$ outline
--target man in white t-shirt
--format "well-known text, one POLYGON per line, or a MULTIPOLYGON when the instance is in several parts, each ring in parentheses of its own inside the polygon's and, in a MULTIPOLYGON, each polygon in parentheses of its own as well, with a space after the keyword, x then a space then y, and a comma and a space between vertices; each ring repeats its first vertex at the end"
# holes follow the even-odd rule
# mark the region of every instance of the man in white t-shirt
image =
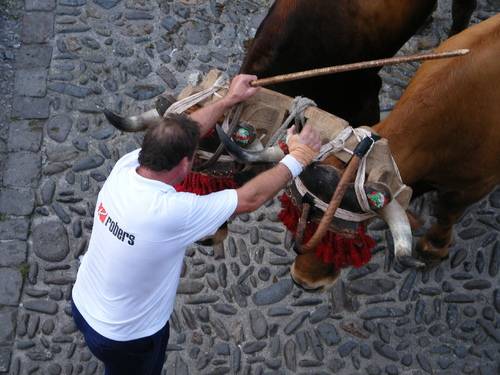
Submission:
POLYGON ((182 181, 191 169, 192 161, 200 136, 210 130, 225 111, 235 104, 252 96, 258 90, 250 86, 250 82, 258 77, 240 74, 232 80, 227 96, 220 100, 191 114, 190 118, 183 115, 175 115, 159 119, 146 132, 141 148, 123 156, 116 164, 98 195, 92 233, 88 250, 83 258, 73 290, 73 317, 93 354, 105 363, 105 375, 157 375, 161 373, 169 336, 168 320, 173 310, 185 249, 194 242, 213 233, 234 214, 255 210, 278 192, 310 162, 320 149, 320 140, 317 132, 306 125, 300 135, 290 135, 288 144, 290 152, 278 165, 254 178, 239 189, 229 189, 203 196, 176 191, 172 186, 182 181))

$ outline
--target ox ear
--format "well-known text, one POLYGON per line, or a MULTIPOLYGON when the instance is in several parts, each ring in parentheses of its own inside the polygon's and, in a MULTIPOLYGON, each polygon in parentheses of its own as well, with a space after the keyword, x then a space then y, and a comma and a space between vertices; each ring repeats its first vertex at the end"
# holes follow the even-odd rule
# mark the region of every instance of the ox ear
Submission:
POLYGON ((259 162, 268 163, 272 163, 277 162, 282 159, 285 155, 283 151, 277 146, 272 147, 259 151, 253 151, 247 150, 239 146, 233 141, 230 138, 222 129, 219 125, 216 125, 216 130, 218 135, 221 142, 224 146, 227 152, 237 161, 241 163, 255 163, 259 162))

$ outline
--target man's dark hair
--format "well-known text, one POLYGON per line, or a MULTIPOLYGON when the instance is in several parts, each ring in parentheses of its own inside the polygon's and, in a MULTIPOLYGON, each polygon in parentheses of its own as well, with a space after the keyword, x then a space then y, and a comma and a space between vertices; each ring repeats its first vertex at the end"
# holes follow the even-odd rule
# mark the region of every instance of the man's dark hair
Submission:
POLYGON ((158 171, 171 170, 185 157, 192 159, 200 138, 200 131, 198 123, 194 121, 185 115, 179 114, 169 114, 168 116, 157 120, 149 126, 142 143, 142 148, 139 154, 139 164, 154 171, 158 171))

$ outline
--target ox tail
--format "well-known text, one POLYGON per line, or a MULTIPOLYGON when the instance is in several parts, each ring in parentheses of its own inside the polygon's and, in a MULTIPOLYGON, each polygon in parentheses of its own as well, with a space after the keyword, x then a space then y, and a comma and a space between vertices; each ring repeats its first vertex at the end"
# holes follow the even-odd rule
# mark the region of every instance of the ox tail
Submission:
POLYGON ((137 132, 145 130, 152 121, 153 120, 159 118, 160 116, 157 110, 155 109, 150 110, 138 116, 124 117, 118 115, 108 109, 104 109, 103 112, 108 121, 115 127, 120 130, 126 132, 137 132))
POLYGON ((407 267, 424 267, 425 263, 421 262, 411 256, 412 248, 412 234, 408 218, 405 211, 397 201, 394 198, 388 205, 379 210, 380 215, 388 225, 392 235, 394 244, 394 253, 397 261, 401 264, 407 267))
POLYGON ((268 148, 258 151, 247 150, 239 146, 233 141, 230 138, 222 129, 218 124, 216 130, 219 137, 227 152, 237 161, 241 163, 254 163, 258 162, 267 163, 272 163, 280 161, 285 155, 279 146, 268 147, 268 148))

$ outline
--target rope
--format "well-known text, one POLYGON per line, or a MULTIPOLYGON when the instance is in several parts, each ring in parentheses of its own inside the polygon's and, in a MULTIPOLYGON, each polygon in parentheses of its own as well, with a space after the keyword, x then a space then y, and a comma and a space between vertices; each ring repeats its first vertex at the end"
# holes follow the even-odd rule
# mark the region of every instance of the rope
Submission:
POLYGON ((307 108, 311 106, 317 106, 315 102, 305 97, 296 96, 293 101, 290 108, 288 117, 270 138, 266 145, 266 148, 274 145, 279 140, 285 138, 287 129, 292 120, 299 120, 300 124, 303 125, 305 121, 304 113, 307 108))
POLYGON ((174 113, 178 114, 182 113, 191 107, 211 96, 217 94, 217 91, 224 88, 227 88, 228 78, 224 75, 220 75, 216 80, 212 86, 206 89, 191 95, 172 104, 165 112, 164 116, 168 113, 174 113))

